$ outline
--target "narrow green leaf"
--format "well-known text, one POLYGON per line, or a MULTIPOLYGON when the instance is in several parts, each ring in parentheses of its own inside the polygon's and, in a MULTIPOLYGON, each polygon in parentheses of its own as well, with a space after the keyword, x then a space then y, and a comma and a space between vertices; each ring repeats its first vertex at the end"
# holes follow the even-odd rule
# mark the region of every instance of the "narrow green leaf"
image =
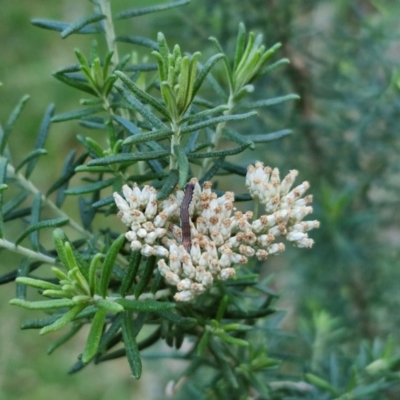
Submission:
POLYGON ((258 66, 260 65, 261 61, 263 48, 258 48, 255 46, 256 49, 253 49, 246 62, 242 68, 237 70, 235 74, 235 95, 244 87, 253 80, 256 75, 258 70, 258 66))
POLYGON ((92 204, 92 208, 96 209, 99 208, 109 205, 114 205, 116 208, 114 198, 113 196, 109 196, 96 202, 92 204))
POLYGON ((169 155, 169 151, 164 150, 162 151, 150 151, 143 153, 122 153, 117 155, 106 157, 99 159, 92 160, 87 164, 90 166, 96 166, 107 165, 111 164, 133 162, 137 161, 156 160, 169 155))
POLYGON ((188 126, 181 129, 181 134, 185 134, 196 131, 197 130, 205 128, 209 126, 218 124, 224 122, 243 120, 251 117, 257 115, 257 112, 254 111, 242 114, 228 115, 221 116, 209 119, 210 120, 203 121, 199 123, 188 126))
POLYGON ((88 281, 90 289, 90 293, 92 296, 97 293, 97 270, 100 266, 100 263, 104 256, 103 254, 99 253, 92 258, 92 259, 90 263, 89 270, 89 277, 88 281))
MULTIPOLYGON (((40 224, 40 218, 42 199, 42 193, 36 193, 34 199, 32 206, 31 214, 30 219, 30 226, 28 230, 40 224)), ((39 230, 35 229, 29 233, 29 237, 32 247, 35 251, 39 251, 39 230)), ((22 240, 22 238, 19 242, 17 238, 16 244, 19 244, 22 240)), ((28 234, 24 235, 28 237, 28 234)))
POLYGON ((74 158, 77 150, 73 150, 68 153, 67 157, 64 164, 61 177, 49 188, 47 192, 47 196, 52 193, 58 189, 64 190, 68 187, 68 183, 71 178, 75 175, 75 169, 76 165, 80 165, 84 162, 88 155, 87 151, 80 156, 79 156, 74 163, 74 158))
POLYGON ((165 61, 163 57, 159 52, 155 51, 154 50, 151 54, 156 57, 157 67, 158 71, 160 80, 162 82, 167 80, 168 78, 168 74, 167 61, 165 61))
POLYGON ((289 129, 286 129, 274 132, 265 134, 246 135, 246 138, 254 143, 262 143, 270 141, 279 139, 293 133, 293 131, 289 129))
POLYGON ((47 289, 42 292, 43 296, 49 297, 52 298, 69 298, 69 299, 73 297, 73 294, 68 291, 58 289, 58 290, 47 289))
POLYGON ((176 303, 171 302, 159 301, 152 300, 150 299, 142 301, 138 300, 129 300, 124 298, 120 298, 115 301, 121 305, 127 310, 138 312, 155 312, 164 310, 168 310, 172 309, 176 307, 176 303))
POLYGON ((249 345, 250 344, 246 341, 242 339, 236 338, 229 335, 221 332, 222 333, 218 333, 217 335, 219 338, 227 343, 235 345, 242 347, 248 347, 249 345))
POLYGON ((204 356, 205 352, 207 349, 209 340, 210 340, 211 335, 210 331, 205 331, 202 336, 198 344, 196 351, 196 355, 199 357, 200 357, 204 356))
POLYGON ((12 112, 5 126, 2 137, 1 136, 0 149, 0 155, 4 155, 4 152, 6 148, 11 131, 15 123, 20 115, 26 104, 29 99, 29 95, 24 95, 18 103, 17 105, 12 112))
POLYGON ((21 329, 23 330, 30 329, 40 329, 46 326, 51 324, 61 317, 63 315, 61 314, 54 314, 50 316, 45 318, 37 319, 32 319, 25 322, 21 325, 21 329))
POLYGON ((306 375, 305 373, 306 380, 316 386, 323 390, 327 391, 336 397, 339 395, 337 391, 330 385, 330 383, 323 379, 313 374, 309 373, 307 373, 306 375))
MULTIPOLYGON (((36 149, 30 153, 15 167, 15 171, 18 172, 23 166, 27 164, 31 161, 37 161, 40 156, 43 155, 47 155, 47 151, 44 149, 36 149)), ((27 177, 25 172, 25 176, 28 178, 30 174, 27 177)))
POLYGON ((168 127, 157 117, 152 113, 137 99, 130 94, 124 87, 118 85, 114 85, 117 90, 126 101, 130 105, 140 114, 141 114, 144 119, 147 120, 150 124, 158 129, 167 129, 168 127))
POLYGON ((12 305, 16 305, 26 309, 35 310, 58 309, 58 308, 71 307, 75 305, 74 301, 70 299, 59 299, 39 301, 34 302, 28 301, 21 299, 13 299, 8 302, 12 305))
MULTIPOLYGON (((114 120, 118 122, 122 126, 133 136, 141 134, 142 132, 137 126, 130 121, 122 117, 114 115, 114 120)), ((153 141, 146 141, 146 148, 140 144, 136 144, 137 148, 140 152, 146 152, 148 147, 154 151, 159 151, 164 150, 162 146, 157 143, 153 141)), ((149 166, 154 172, 161 173, 163 169, 158 161, 148 161, 149 166)), ((161 130, 164 131, 164 129, 161 130)))
POLYGON ((245 109, 255 109, 263 107, 267 107, 291 100, 297 100, 301 98, 297 95, 295 94, 290 94, 288 95, 282 96, 264 100, 248 103, 242 104, 241 107, 245 109))
MULTIPOLYGON (((79 304, 74 306, 60 318, 50 325, 46 326, 40 330, 39 334, 42 335, 62 329, 65 326, 75 318, 86 306, 85 304, 79 304)), ((52 300, 55 301, 57 300, 52 300)))
POLYGON ((90 24, 98 22, 102 20, 106 19, 106 16, 101 14, 95 14, 93 15, 92 15, 80 18, 72 23, 66 28, 61 32, 61 37, 64 39, 74 33, 78 33, 85 27, 90 24))
POLYGON ((107 311, 103 309, 99 309, 96 313, 92 321, 91 326, 89 333, 81 359, 83 363, 87 363, 96 355, 102 334, 105 320, 107 311))
POLYGON ((246 68, 245 67, 248 62, 250 55, 252 51, 254 52, 257 47, 258 46, 254 46, 255 40, 255 36, 254 32, 250 32, 249 35, 247 44, 244 50, 243 54, 239 63, 234 71, 234 75, 236 76, 241 73, 241 71, 245 70, 246 68))
MULTIPOLYGON (((7 158, 3 158, 1 159, 0 160, 0 184, 5 184, 6 177, 7 175, 7 170, 8 160, 7 158)), ((0 238, 4 238, 3 221, 3 212, 4 194, 4 190, 0 191, 0 238)))
POLYGON ((185 103, 185 110, 190 106, 195 95, 194 90, 194 84, 196 79, 197 73, 197 69, 198 59, 200 58, 201 54, 200 52, 196 52, 190 57, 189 76, 188 89, 187 91, 185 103))
POLYGON ((142 101, 150 105, 168 119, 170 119, 170 117, 167 109, 156 99, 141 89, 122 72, 116 70, 115 75, 119 77, 127 87, 130 90, 142 101))
POLYGON ((226 74, 228 80, 231 93, 233 90, 233 74, 228 59, 224 53, 222 48, 219 42, 216 38, 212 37, 209 37, 209 40, 212 42, 219 53, 224 54, 224 57, 222 57, 226 74))
POLYGON ((57 73, 52 73, 55 78, 69 86, 84 92, 92 95, 97 96, 97 94, 95 90, 89 86, 86 82, 86 80, 80 79, 77 78, 75 74, 73 75, 75 76, 55 72, 57 73))
MULTIPOLYGON (((25 322, 21 325, 21 329, 25 330, 26 329, 39 329, 51 324, 60 318, 64 314, 54 314, 49 317, 38 319, 32 319, 25 322)), ((85 319, 92 318, 97 310, 94 306, 88 306, 81 312, 77 315, 74 321, 81 319, 85 319)))
POLYGON ((179 175, 179 186, 182 190, 184 188, 188 180, 189 170, 189 163, 187 157, 183 148, 179 145, 174 145, 173 148, 176 159, 177 159, 179 175))
POLYGON ((70 195, 80 195, 82 194, 95 192, 105 188, 111 186, 115 183, 116 179, 116 177, 112 177, 112 178, 105 180, 96 182, 89 184, 66 190, 65 189, 65 194, 70 195))
POLYGON ((182 115, 186 109, 185 104, 186 106, 186 98, 188 93, 189 87, 189 60, 188 56, 184 56, 181 62, 178 80, 178 92, 176 96, 176 100, 178 112, 182 115))
POLYGON ((224 162, 225 157, 223 156, 217 159, 201 178, 199 182, 200 182, 200 184, 206 181, 207 181, 211 180, 218 171, 224 162))
POLYGON ((240 134, 234 130, 226 128, 224 130, 224 135, 231 140, 241 145, 244 144, 249 144, 250 149, 254 151, 255 146, 253 142, 246 136, 240 134))
POLYGON ((62 264, 67 268, 68 268, 69 264, 67 255, 65 249, 64 243, 68 239, 64 232, 60 229, 57 229, 53 231, 53 242, 59 258, 62 264))
POLYGON ((176 97, 171 85, 166 81, 162 81, 160 87, 161 95, 164 102, 166 104, 169 111, 169 116, 170 114, 169 120, 176 120, 180 117, 176 100, 176 97))
POLYGON ((159 48, 157 42, 154 41, 145 37, 142 37, 134 35, 123 35, 125 36, 120 36, 116 37, 115 42, 120 42, 134 44, 149 48, 153 50, 159 51, 158 50, 159 48))
POLYGON ((168 176, 168 173, 163 171, 164 172, 159 173, 155 173, 149 172, 145 174, 141 175, 133 175, 129 176, 127 180, 130 182, 135 182, 139 183, 154 180, 160 180, 168 176))
MULTIPOLYGON (((104 156, 104 152, 103 148, 98 142, 93 139, 89 137, 86 137, 84 143, 82 142, 89 151, 93 152, 96 156, 95 158, 104 156)), ((76 135, 79 136, 81 135, 76 135)))
MULTIPOLYGON (((6 203, 3 206, 1 211, 4 216, 8 216, 6 215, 11 212, 15 209, 25 201, 29 195, 29 192, 25 191, 23 191, 11 199, 6 203)), ((1 171, 1 166, 0 169, 1 171)))
POLYGON ((209 346, 212 350, 212 352, 218 363, 219 368, 225 380, 231 389, 231 390, 235 390, 239 389, 239 384, 237 375, 234 370, 228 358, 219 346, 216 346, 213 340, 209 340, 209 346))
MULTIPOLYGON (((103 333, 98 349, 98 353, 101 354, 106 352, 108 348, 109 343, 115 338, 119 331, 121 327, 122 322, 123 314, 118 314, 116 315, 115 315, 113 320, 110 326, 105 333, 103 333)), ((98 359, 96 359, 96 364, 98 361, 98 359)))
POLYGON ((239 64, 243 56, 245 47, 246 31, 245 27, 243 23, 239 23, 238 33, 237 37, 235 54, 234 61, 233 70, 236 71, 237 67, 239 64))
POLYGON ((214 107, 210 109, 206 110, 196 113, 190 115, 186 117, 181 120, 181 125, 188 123, 194 120, 199 120, 212 115, 221 113, 229 109, 230 108, 226 105, 219 105, 221 106, 214 107))
POLYGON ((142 366, 139 349, 136 341, 135 332, 133 331, 132 312, 125 311, 123 315, 122 326, 122 333, 125 347, 126 351, 126 355, 131 369, 132 374, 134 378, 139 379, 141 375, 142 370, 142 366))
POLYGON ((185 329, 189 329, 197 325, 197 320, 194 318, 187 317, 183 317, 171 311, 167 310, 158 310, 160 311, 156 311, 160 316, 168 321, 181 327, 185 329))
MULTIPOLYGON (((72 249, 69 245, 69 241, 65 243, 66 252, 68 256, 70 264, 69 267, 70 269, 68 273, 69 280, 72 281, 73 287, 73 296, 74 294, 73 300, 80 303, 82 299, 82 301, 87 301, 88 298, 90 298, 90 288, 88 282, 88 278, 83 275, 78 266, 72 266, 77 264, 72 249)), ((69 285, 63 285, 63 290, 65 290, 65 286, 69 285)))
POLYGON ((290 60, 286 58, 283 58, 276 62, 267 66, 261 70, 258 74, 258 76, 268 73, 277 68, 281 66, 281 65, 285 65, 290 63, 290 60))
MULTIPOLYGON (((239 310, 230 310, 226 311, 225 316, 226 318, 235 319, 248 319, 261 318, 272 314, 276 312, 276 310, 268 306, 268 307, 263 308, 255 310, 248 310, 245 312, 243 312, 239 310)), ((235 197, 235 202, 236 200, 236 195, 235 197)))
POLYGON ((100 283, 99 287, 101 296, 105 297, 107 296, 108 286, 112 273, 115 261, 118 254, 125 240, 125 235, 121 234, 111 245, 107 253, 103 264, 101 276, 100 283))
POLYGON ((247 148, 251 146, 252 142, 248 142, 238 147, 233 149, 216 151, 197 153, 189 153, 188 156, 189 159, 213 158, 222 157, 238 154, 242 152, 247 148))
POLYGON ((116 302, 115 301, 107 300, 102 298, 98 298, 95 300, 95 304, 99 309, 103 309, 105 310, 116 314, 124 311, 124 307, 116 302))
POLYGON ((185 152, 186 154, 194 151, 194 148, 198 140, 200 133, 200 131, 194 131, 189 137, 185 146, 185 152))
POLYGON ((137 135, 142 134, 142 132, 133 122, 126 119, 117 115, 114 115, 113 117, 115 121, 121 125, 123 127, 132 135, 137 135))
POLYGON ((78 372, 84 368, 84 367, 89 364, 84 364, 79 358, 68 371, 68 374, 74 374, 78 372))
MULTIPOLYGON (((74 268, 78 268, 80 272, 83 276, 85 280, 89 280, 89 265, 79 252, 73 247, 68 238, 66 234, 60 229, 56 229, 53 233, 53 238, 55 245, 55 247, 61 261, 67 270, 71 270, 74 268)), ((73 243, 80 246, 86 242, 85 240, 78 242, 73 243)))
POLYGON ((53 74, 59 74, 72 73, 76 73, 80 72, 81 63, 76 63, 75 64, 71 64, 60 68, 53 72, 53 74))
MULTIPOLYGON (((38 19, 34 19, 30 21, 33 25, 41 28, 61 32, 68 28, 70 24, 63 22, 51 20, 38 19)), ((89 34, 102 32, 102 28, 95 26, 84 26, 82 29, 75 33, 84 34, 89 34)))
POLYGON ((164 287, 164 279, 159 270, 156 270, 155 273, 153 281, 151 285, 150 291, 153 295, 154 294, 159 290, 160 290, 163 285, 164 287))
POLYGON ((76 110, 56 115, 50 121, 55 123, 70 120, 77 119, 104 111, 104 108, 101 106, 95 106, 91 107, 87 107, 83 109, 76 110))
POLYGON ((262 67, 271 56, 277 52, 277 50, 281 48, 282 46, 282 44, 280 43, 276 43, 270 48, 262 54, 261 60, 260 60, 258 68, 262 67))
POLYGON ((111 64, 112 66, 112 61, 114 53, 114 51, 109 51, 106 56, 103 64, 102 73, 103 76, 106 77, 109 75, 109 71, 111 64))
POLYGON ((65 343, 70 339, 76 334, 77 334, 84 324, 82 323, 76 323, 74 324, 73 324, 68 332, 55 341, 48 347, 47 352, 48 354, 52 354, 55 350, 65 343))
POLYGON ((116 19, 123 19, 135 17, 147 14, 161 11, 177 7, 191 3, 190 2, 190 0, 182 0, 174 2, 165 4, 164 4, 146 7, 130 9, 117 14, 116 19))
MULTIPOLYGON (((198 143, 197 144, 193 149, 191 152, 192 153, 196 153, 205 148, 213 148, 214 146, 214 144, 210 141, 202 141, 198 143)), ((208 132, 209 134, 210 137, 210 132, 208 132)))
MULTIPOLYGON (((29 259, 27 258, 26 258, 21 261, 20 266, 18 270, 18 275, 17 279, 27 277, 30 272, 30 270, 31 264, 29 259)), ((27 286, 23 284, 17 282, 16 287, 16 298, 22 299, 25 300, 27 296, 27 286)))
POLYGON ((140 251, 133 251, 130 256, 128 267, 126 269, 126 273, 121 284, 120 292, 121 296, 125 296, 129 291, 131 287, 134 282, 137 272, 139 268, 141 259, 141 255, 140 251))
POLYGON ((229 299, 230 298, 226 295, 225 294, 221 301, 218 308, 216 318, 215 316, 216 321, 221 322, 222 320, 227 307, 228 305, 229 299))
POLYGON ((19 283, 36 288, 45 290, 48 289, 55 290, 59 290, 61 286, 49 282, 38 279, 31 278, 27 277, 18 277, 16 280, 17 283, 19 283))
POLYGON ((226 56, 222 53, 218 53, 210 58, 204 65, 201 69, 195 80, 193 87, 192 97, 194 97, 197 93, 201 86, 213 67, 218 61, 226 56))
MULTIPOLYGON (((44 150, 45 143, 48 135, 51 122, 51 118, 53 117, 55 108, 54 104, 50 104, 47 109, 42 120, 41 125, 39 131, 38 137, 35 144, 35 150, 31 155, 35 153, 35 151, 44 151, 43 155, 48 153, 44 150)), ((25 172, 25 177, 28 179, 33 171, 38 161, 38 157, 33 157, 28 160, 29 155, 25 160, 29 162, 25 172)))
POLYGON ((59 227, 65 225, 69 222, 69 219, 65 217, 61 217, 63 218, 58 218, 49 220, 45 220, 38 223, 33 226, 30 227, 20 235, 16 241, 16 245, 17 245, 27 236, 31 233, 34 232, 47 228, 52 228, 59 227))
POLYGON ((86 172, 91 173, 110 173, 115 172, 109 167, 101 166, 95 167, 91 167, 86 165, 82 165, 75 168, 75 170, 76 173, 86 172))
POLYGON ((87 149, 90 156, 90 157, 95 158, 100 158, 104 156, 104 151, 100 145, 95 141, 92 139, 78 134, 76 137, 81 144, 87 149))
POLYGON ((157 130, 155 131, 138 134, 139 135, 130 136, 123 141, 123 145, 130 144, 147 143, 150 141, 160 141, 167 138, 171 137, 173 134, 172 130, 168 129, 160 129, 162 130, 157 130))
MULTIPOLYGON (((138 343, 138 348, 139 350, 143 350, 151 346, 157 342, 160 339, 161 335, 161 329, 158 328, 152 333, 143 340, 138 343)), ((113 352, 109 353, 103 355, 98 358, 97 362, 102 362, 126 356, 126 350, 124 349, 120 349, 113 352)))
POLYGON ((156 257, 154 256, 149 256, 147 260, 147 262, 144 269, 141 274, 139 283, 136 285, 134 294, 137 299, 142 293, 147 286, 151 279, 153 275, 153 272, 156 266, 156 257))
POLYGON ((139 64, 129 65, 122 69, 123 68, 117 68, 116 66, 115 70, 122 70, 128 72, 146 72, 157 71, 158 67, 156 63, 144 63, 146 64, 137 63, 139 64))
POLYGON ((158 191, 157 196, 157 200, 163 200, 165 199, 172 193, 176 186, 178 182, 179 178, 179 171, 176 169, 171 169, 169 175, 165 180, 161 189, 158 191))

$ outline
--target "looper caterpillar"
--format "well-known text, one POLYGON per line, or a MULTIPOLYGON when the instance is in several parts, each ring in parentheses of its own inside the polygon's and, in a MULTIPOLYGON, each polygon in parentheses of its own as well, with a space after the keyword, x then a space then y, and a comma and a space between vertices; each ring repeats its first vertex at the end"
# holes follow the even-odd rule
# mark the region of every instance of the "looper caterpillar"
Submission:
POLYGON ((184 191, 184 195, 181 206, 180 210, 180 214, 182 234, 182 244, 188 253, 190 252, 191 246, 191 233, 190 224, 189 207, 192 200, 195 186, 192 182, 186 184, 184 191))

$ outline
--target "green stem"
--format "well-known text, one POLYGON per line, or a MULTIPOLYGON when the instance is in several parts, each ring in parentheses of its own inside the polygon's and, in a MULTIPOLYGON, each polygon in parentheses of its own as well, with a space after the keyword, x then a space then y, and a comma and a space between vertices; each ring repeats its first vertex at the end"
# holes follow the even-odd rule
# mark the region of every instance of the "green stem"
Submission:
MULTIPOLYGON (((113 52, 111 62, 114 67, 119 63, 119 55, 117 46, 115 40, 116 36, 113 21, 110 0, 99 0, 98 4, 100 5, 101 11, 106 17, 104 24, 105 26, 105 37, 107 45, 108 50, 113 52)), ((103 97, 103 106, 107 112, 113 115, 114 113, 110 105, 109 98, 103 97)), ((124 109, 119 109, 120 115, 127 120, 130 120, 130 115, 128 110, 124 109)), ((138 163, 135 167, 135 174, 144 174, 143 168, 141 168, 144 164, 138 163)))
MULTIPOLYGON (((169 296, 171 293, 171 289, 167 288, 168 289, 163 289, 159 290, 153 294, 154 293, 143 293, 137 298, 136 299, 135 295, 130 295, 123 297, 113 297, 115 296, 106 297, 106 300, 111 301, 115 301, 119 299, 124 299, 137 301, 138 300, 143 301, 148 299, 157 300, 169 296)), ((95 294, 94 299, 101 298, 101 296, 96 295, 95 294)))
MULTIPOLYGON (((48 207, 61 217, 68 218, 70 226, 89 240, 93 239, 95 237, 89 231, 85 229, 77 222, 55 205, 49 198, 45 197, 42 193, 32 182, 28 180, 20 173, 16 173, 14 167, 8 164, 7 169, 8 174, 14 177, 24 189, 35 195, 39 193, 41 194, 42 200, 48 207)), ((41 254, 14 244, 5 240, 4 242, 0 242, 0 246, 27 256, 33 258, 38 259, 35 255, 41 254), (6 243, 5 242, 11 243, 11 246, 6 243)), ((122 265, 127 265, 127 260, 120 254, 118 254, 117 258, 122 265)), ((40 256, 47 257, 46 259, 40 259, 46 263, 55 264, 52 258, 42 255, 40 256)), ((101 247, 105 246, 101 240, 97 239, 97 244, 101 247)))
POLYGON ((171 124, 171 128, 174 133, 173 134, 171 138, 170 155, 170 170, 172 169, 176 169, 178 165, 177 164, 177 160, 174 151, 174 145, 180 145, 181 136, 180 133, 180 125, 178 122, 174 121, 171 124))
MULTIPOLYGON (((217 125, 214 137, 212 139, 212 146, 208 146, 207 153, 216 149, 222 136, 223 130, 226 124, 226 120, 222 122, 217 125)), ((224 111, 223 115, 230 115, 232 112, 235 105, 233 101, 233 94, 231 93, 228 100, 227 105, 229 108, 225 111, 224 111)), ((202 167, 199 174, 200 177, 204 175, 209 167, 209 165, 212 159, 208 158, 206 158, 203 162, 202 167)))
POLYGON ((115 67, 118 64, 119 60, 118 50, 115 41, 116 36, 115 33, 111 11, 110 0, 99 0, 98 4, 100 5, 101 11, 106 17, 104 21, 105 31, 105 36, 107 44, 108 50, 113 52, 112 61, 111 59, 112 63, 115 67))
POLYGON ((17 253, 29 258, 32 260, 39 261, 49 264, 55 265, 57 264, 56 259, 57 258, 50 257, 41 253, 31 250, 22 246, 17 246, 13 243, 9 241, 4 239, 0 239, 0 247, 3 248, 7 249, 15 253, 17 253))
POLYGON ((49 207, 51 209, 57 214, 61 217, 68 218, 69 220, 69 225, 77 231, 85 236, 87 238, 92 240, 93 236, 90 232, 86 230, 78 223, 71 218, 66 214, 59 208, 49 199, 43 195, 39 189, 30 181, 25 178, 21 173, 16 173, 14 167, 8 164, 7 169, 8 174, 14 177, 20 184, 24 188, 30 192, 35 195, 39 193, 42 197, 42 201, 44 201, 49 207))
POLYGON ((253 201, 254 205, 253 210, 253 221, 257 219, 258 219, 259 211, 259 209, 260 203, 258 198, 255 198, 253 201))

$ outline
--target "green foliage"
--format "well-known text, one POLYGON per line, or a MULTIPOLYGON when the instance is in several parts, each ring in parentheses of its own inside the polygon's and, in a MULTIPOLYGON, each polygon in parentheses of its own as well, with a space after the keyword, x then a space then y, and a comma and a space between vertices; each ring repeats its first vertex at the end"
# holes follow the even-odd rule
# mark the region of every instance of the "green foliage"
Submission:
MULTIPOLYGON (((287 42, 289 26, 302 6, 274 5, 278 12, 273 17, 255 15, 251 5, 248 13, 241 13, 243 4, 208 4, 211 16, 213 9, 235 9, 251 27, 268 22, 268 41, 274 40, 278 43, 267 47, 261 34, 247 33, 244 24, 229 18, 220 39, 209 38, 216 51, 204 58, 199 51, 188 53, 181 49, 190 47, 186 41, 169 48, 165 34, 158 32, 156 41, 136 35, 115 35, 113 23, 184 5, 187 1, 123 10, 112 18, 109 0, 97 0, 93 2, 93 12, 70 23, 38 19, 31 21, 35 26, 60 33, 62 39, 79 34, 97 34, 88 56, 82 50, 74 49, 78 63, 58 69, 52 76, 82 95, 79 109, 55 114, 53 104, 45 111, 34 148, 15 166, 9 151, 15 124, 23 115, 28 96, 23 96, 1 130, 0 155, 0 246, 21 256, 20 266, 0 277, 0 284, 16 280, 18 296, 9 303, 30 310, 43 310, 48 316, 25 322, 21 329, 40 329, 40 335, 70 328, 47 349, 50 354, 87 327, 86 341, 71 374, 87 366, 125 357, 134 378, 139 379, 145 371, 146 350, 161 340, 177 352, 157 353, 158 357, 178 357, 185 361, 185 369, 172 391, 177 398, 221 398, 244 399, 254 396, 267 399, 389 399, 399 385, 397 345, 393 339, 378 340, 368 331, 368 341, 351 340, 343 326, 351 317, 345 313, 337 318, 339 308, 344 306, 343 291, 357 299, 365 282, 357 273, 361 264, 374 252, 365 229, 371 221, 366 212, 369 184, 366 179, 367 169, 360 164, 351 172, 357 187, 339 192, 332 187, 352 168, 337 160, 339 144, 334 135, 335 123, 342 129, 348 127, 350 117, 329 119, 330 106, 321 105, 321 127, 332 133, 332 138, 322 145, 315 139, 316 122, 306 113, 312 85, 296 80, 309 72, 308 67, 299 66, 287 42), (301 270, 302 288, 297 292, 300 299, 298 310, 302 317, 298 335, 285 334, 279 325, 284 315, 275 308, 278 296, 270 287, 270 276, 264 280, 261 259, 236 267, 236 279, 218 281, 214 286, 188 303, 175 301, 173 288, 165 281, 158 263, 162 255, 137 251, 116 221, 117 208, 112 194, 124 193, 124 185, 147 185, 158 190, 154 202, 167 202, 194 177, 200 182, 247 176, 242 162, 250 149, 252 159, 260 157, 260 144, 287 137, 292 131, 281 126, 283 120, 301 131, 310 150, 303 165, 314 164, 309 176, 318 186, 319 218, 323 224, 318 240, 320 249, 308 255, 304 261, 298 257, 292 260, 301 270), (46 143, 50 127, 57 129, 67 121, 76 121, 91 133, 76 136, 84 150, 79 156, 74 149, 67 155, 61 175, 44 194, 32 182, 40 158, 47 156, 46 143), (295 99, 292 110, 300 110, 301 118, 279 111, 270 116, 267 109, 295 99), (120 58, 120 43, 140 46, 146 55, 140 63, 136 51, 120 58), (22 225, 17 239, 7 234, 7 225, 18 221, 22 225), (349 263, 356 266, 352 278, 333 267, 349 263), (34 289, 47 300, 28 300, 27 287, 34 289), (260 133, 260 121, 268 121, 269 133, 260 133), (327 297, 325 281, 332 281, 332 296, 327 297), (76 200, 76 215, 64 202, 76 200), (322 262, 330 266, 323 274, 316 272, 322 262), (357 238, 358 247, 349 245, 349 238, 357 238), (53 233, 53 245, 44 235, 53 233), (275 59, 281 52, 289 58, 275 59), (293 65, 280 69, 288 63, 293 56, 293 65), (317 182, 323 172, 325 183, 317 182)), ((316 69, 322 83, 327 73, 344 70, 348 79, 358 83, 361 67, 333 54, 316 69)), ((396 115, 397 107, 386 108, 394 99, 391 89, 397 87, 398 74, 394 73, 387 89, 373 88, 374 113, 396 115)), ((325 87, 317 94, 322 98, 341 94, 335 109, 352 108, 355 100, 348 91, 325 87)), ((365 145, 363 138, 370 119, 359 120, 360 139, 352 143, 351 154, 360 159, 365 145)), ((247 202, 253 199, 248 193, 235 194, 235 200, 247 202)), ((259 201, 245 204, 258 217, 259 201)), ((299 139, 291 140, 296 149, 287 149, 297 157, 299 139)), ((269 153, 273 159, 279 152, 272 146, 269 153)), ((340 35, 332 37, 332 44, 340 43, 340 35)), ((384 168, 394 167, 388 160, 384 168)))

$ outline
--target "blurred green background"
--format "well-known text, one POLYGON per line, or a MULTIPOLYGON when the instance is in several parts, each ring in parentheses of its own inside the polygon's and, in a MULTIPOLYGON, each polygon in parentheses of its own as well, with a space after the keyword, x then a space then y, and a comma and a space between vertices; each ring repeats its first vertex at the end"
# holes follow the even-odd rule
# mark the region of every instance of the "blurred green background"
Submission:
MULTIPOLYGON (((184 51, 202 51, 204 59, 215 52, 207 40, 209 36, 216 36, 226 50, 233 50, 238 22, 243 21, 248 29, 263 33, 266 45, 282 42, 280 56, 289 58, 292 63, 265 77, 254 94, 254 99, 293 93, 301 95, 300 101, 263 110, 258 118, 246 123, 246 132, 264 133, 286 128, 293 129, 293 134, 239 159, 244 165, 257 159, 268 165, 279 167, 284 175, 291 169, 299 169, 299 180, 310 180, 316 217, 321 221, 321 228, 311 236, 317 241, 312 251, 289 250, 281 256, 266 263, 265 273, 275 272, 274 287, 283 294, 279 306, 288 311, 283 327, 302 333, 302 326, 311 324, 312 315, 323 309, 341 321, 347 345, 356 347, 362 339, 399 337, 400 315, 396 312, 400 304, 399 277, 400 165, 399 161, 400 113, 400 2, 377 0, 309 0, 301 2, 293 0, 195 1, 188 6, 156 15, 121 21, 115 26, 119 34, 135 34, 155 39, 157 31, 164 32, 171 46, 178 42, 184 51)), ((51 71, 76 61, 73 50, 76 46, 86 54, 94 37, 74 35, 63 41, 57 33, 39 29, 29 24, 32 17, 72 21, 91 10, 92 4, 81 0, 35 1, 21 0, 17 2, 4 2, 0 16, 0 80, 4 85, 0 90, 0 120, 3 125, 22 94, 30 93, 31 97, 9 143, 16 163, 28 153, 35 140, 43 113, 49 103, 55 103, 57 113, 78 108, 80 94, 52 78, 51 71)), ((50 339, 36 336, 36 332, 19 331, 19 326, 28 317, 22 310, 10 308, 7 301, 14 296, 14 285, 10 284, 0 287, 0 399, 42 399, 56 397, 60 399, 163 399, 161 389, 176 366, 160 369, 157 363, 148 362, 143 380, 134 383, 125 360, 106 363, 69 377, 66 373, 82 349, 84 339, 79 336, 49 357, 45 354, 50 339)), ((49 154, 33 177, 36 185, 44 190, 57 178, 65 155, 77 144, 74 136, 84 130, 76 122, 53 125, 47 147, 49 154)), ((113 0, 111 4, 115 13, 128 8, 156 3, 152 1, 113 0)), ((15 269, 15 257, 3 250, 0 274, 15 269)), ((119 47, 122 54, 134 50, 145 56, 146 50, 124 44, 119 47)), ((223 182, 219 188, 226 189, 237 183, 223 182)))

